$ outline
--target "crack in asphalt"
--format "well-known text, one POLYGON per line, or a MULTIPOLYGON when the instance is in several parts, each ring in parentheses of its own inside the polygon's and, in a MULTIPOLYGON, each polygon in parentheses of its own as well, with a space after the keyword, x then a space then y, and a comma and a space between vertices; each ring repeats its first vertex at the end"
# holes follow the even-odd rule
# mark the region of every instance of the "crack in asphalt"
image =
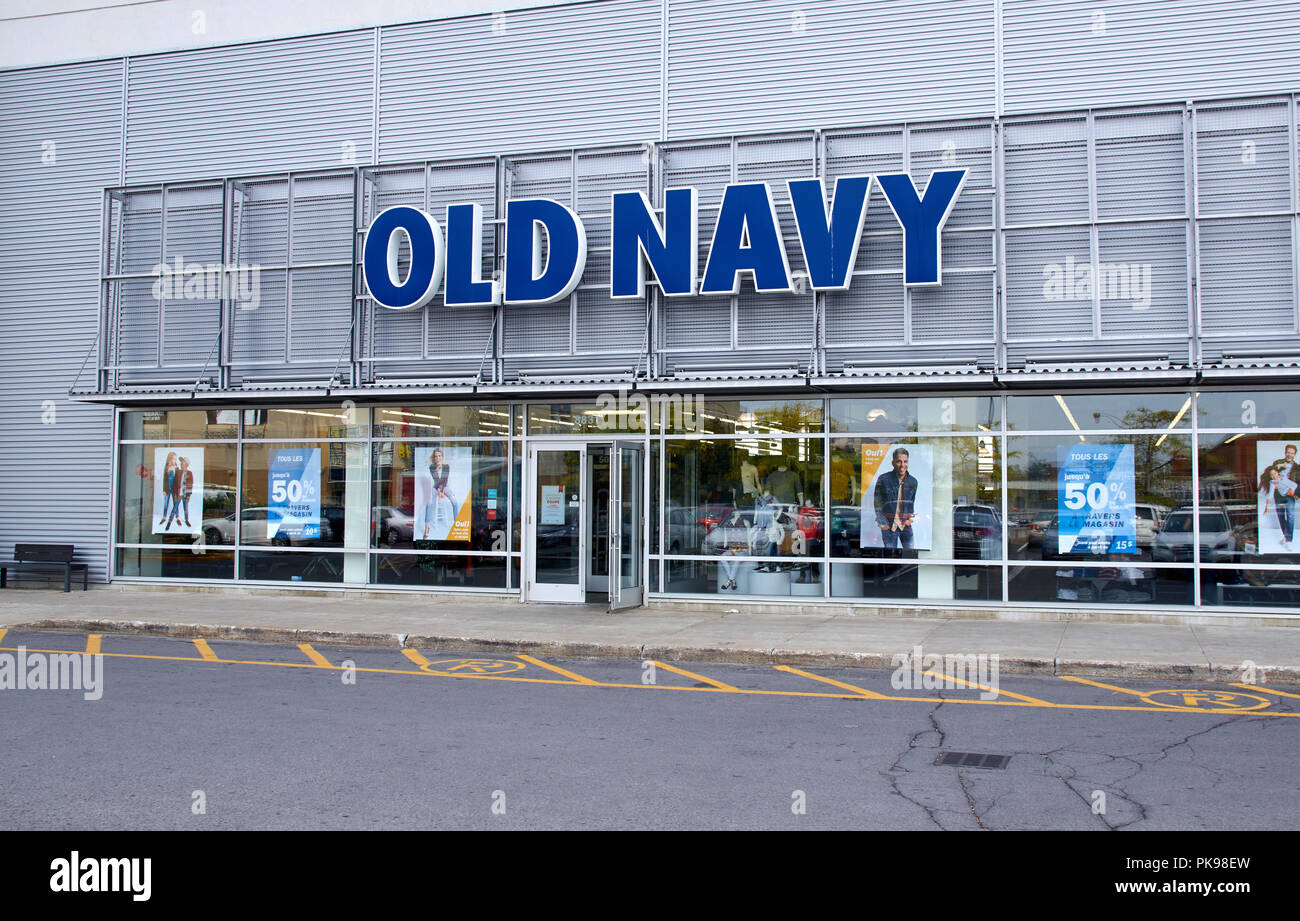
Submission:
POLYGON ((945 738, 945 734, 935 718, 935 714, 942 702, 936 705, 927 713, 932 728, 918 730, 910 738, 906 749, 900 752, 888 770, 879 772, 889 783, 894 794, 922 810, 933 824, 941 830, 948 830, 936 816, 935 809, 913 798, 902 791, 899 784, 900 775, 909 775, 912 771, 901 764, 904 758, 917 748, 920 737, 932 731, 939 735, 939 745, 935 748, 942 748, 945 738))
POLYGON ((970 811, 976 822, 980 830, 988 830, 982 821, 977 811, 974 799, 967 787, 966 783, 961 774, 959 769, 956 774, 959 784, 968 804, 970 811))

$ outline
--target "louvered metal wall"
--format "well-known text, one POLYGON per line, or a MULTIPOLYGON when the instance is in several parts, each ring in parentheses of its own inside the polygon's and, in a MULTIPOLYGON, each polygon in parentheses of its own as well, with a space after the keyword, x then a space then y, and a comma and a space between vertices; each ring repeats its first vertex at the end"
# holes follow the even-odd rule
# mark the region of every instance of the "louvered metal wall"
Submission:
POLYGON ((111 409, 68 400, 69 386, 88 357, 83 385, 90 387, 98 358, 91 351, 97 338, 102 189, 120 182, 123 63, 114 61, 0 73, 0 258, 0 308, 4 318, 0 333, 0 508, 0 554, 9 559, 15 542, 74 543, 77 561, 90 563, 92 580, 106 579, 110 471, 112 467, 111 409))
MULTIPOLYGON (((102 576, 109 441, 107 411, 59 400, 57 422, 38 439, 67 469, 30 460, 41 400, 63 394, 94 339, 102 301, 107 386, 161 386, 207 376, 224 389, 267 379, 307 382, 335 375, 352 383, 448 375, 499 381, 546 373, 688 375, 707 368, 815 373, 964 364, 1015 373, 1054 364, 1112 365, 1152 358, 1179 366, 1288 346, 1297 334, 1300 196, 1296 93, 1300 88, 1300 12, 1292 2, 1011 0, 793 3, 762 0, 605 0, 333 34, 3 73, 4 289, 5 514, 0 540, 62 538, 86 547, 102 576), (942 288, 903 291, 900 233, 877 190, 849 292, 618 303, 608 299, 608 192, 692 184, 701 190, 701 242, 709 240, 723 185, 759 179, 773 184, 794 272, 803 270, 782 180, 906 169, 918 179, 943 166, 964 166, 971 174, 944 235, 942 288), (493 222, 509 197, 536 194, 571 203, 587 222, 591 252, 583 283, 566 304, 508 310, 430 306, 415 312, 378 311, 360 292, 353 261, 359 233, 379 209, 398 202, 425 205, 441 218, 448 202, 478 201, 493 222), (151 272, 179 256, 183 262, 257 264, 262 271, 256 309, 207 297, 153 297, 151 272), (1052 290, 1052 265, 1130 270, 1145 292, 1052 290), (101 207, 106 213, 102 294, 95 289, 101 207), (41 165, 39 140, 57 141, 58 166, 41 165)), ((497 266, 499 225, 484 232, 484 271, 497 266)))

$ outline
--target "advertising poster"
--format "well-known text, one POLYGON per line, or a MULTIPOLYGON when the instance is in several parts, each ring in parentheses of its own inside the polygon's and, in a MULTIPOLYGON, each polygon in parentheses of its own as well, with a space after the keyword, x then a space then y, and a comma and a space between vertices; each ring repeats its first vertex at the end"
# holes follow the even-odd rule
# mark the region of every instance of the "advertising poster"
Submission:
POLYGON ((1295 534, 1296 499, 1300 494, 1300 472, 1296 466, 1297 443, 1280 441, 1257 442, 1258 536, 1258 553, 1271 553, 1290 552, 1295 534))
POLYGON ((878 444, 862 444, 861 481, 864 485, 861 504, 860 547, 908 550, 930 550, 932 545, 933 517, 932 513, 933 471, 931 446, 925 445, 878 444))
POLYGON ((438 541, 470 541, 471 513, 472 449, 468 447, 416 447, 414 452, 415 472, 415 510, 414 539, 438 541))
POLYGON ((177 533, 197 536, 201 530, 203 511, 204 477, 204 447, 158 447, 154 449, 152 534, 177 533))
POLYGON ((268 474, 269 509, 268 514, 268 539, 282 536, 297 539, 321 539, 320 497, 321 453, 319 448, 290 448, 275 450, 272 454, 268 474))
POLYGON ((1137 554, 1134 500, 1134 450, 1132 445, 1080 445, 1058 446, 1058 552, 1100 554, 1114 553, 1137 554))
POLYGON ((564 493, 563 486, 542 484, 540 493, 541 505, 540 524, 564 524, 565 520, 564 505, 564 493))

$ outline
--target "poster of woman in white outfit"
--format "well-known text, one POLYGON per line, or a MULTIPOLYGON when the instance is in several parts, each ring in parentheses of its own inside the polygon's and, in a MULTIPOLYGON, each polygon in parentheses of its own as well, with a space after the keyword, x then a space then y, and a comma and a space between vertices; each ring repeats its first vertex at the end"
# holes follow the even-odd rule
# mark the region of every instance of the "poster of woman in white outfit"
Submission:
POLYGON ((471 449, 467 447, 416 447, 415 452, 415 509, 414 540, 469 540, 468 527, 460 529, 463 533, 453 533, 454 526, 470 496, 472 463, 471 449))

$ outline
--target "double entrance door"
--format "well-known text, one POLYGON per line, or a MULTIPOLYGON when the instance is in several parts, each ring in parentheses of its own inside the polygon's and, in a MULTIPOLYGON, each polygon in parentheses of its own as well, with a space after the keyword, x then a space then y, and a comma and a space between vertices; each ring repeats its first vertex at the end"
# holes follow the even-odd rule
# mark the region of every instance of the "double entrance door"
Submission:
POLYGON ((526 565, 524 600, 567 603, 606 602, 611 611, 637 606, 644 602, 645 446, 637 442, 530 441, 528 451, 524 530, 526 565))

